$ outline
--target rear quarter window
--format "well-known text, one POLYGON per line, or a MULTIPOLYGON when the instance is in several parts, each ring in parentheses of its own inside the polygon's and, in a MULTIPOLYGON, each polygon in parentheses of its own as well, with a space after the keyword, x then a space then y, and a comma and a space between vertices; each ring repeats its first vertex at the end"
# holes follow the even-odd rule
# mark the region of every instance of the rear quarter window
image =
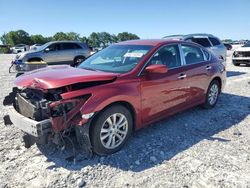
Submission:
POLYGON ((187 65, 199 63, 205 61, 203 54, 203 51, 198 47, 187 45, 182 45, 182 48, 186 64, 187 65))
POLYGON ((208 39, 209 38, 191 38, 187 40, 189 41, 193 41, 191 42, 197 43, 204 47, 211 47, 211 45, 208 39))
POLYGON ((204 56, 205 56, 205 60, 208 61, 210 59, 210 55, 209 52, 208 52, 205 50, 203 50, 204 56))
POLYGON ((219 40, 215 38, 211 37, 209 37, 209 39, 213 45, 213 46, 220 45, 221 44, 219 40))

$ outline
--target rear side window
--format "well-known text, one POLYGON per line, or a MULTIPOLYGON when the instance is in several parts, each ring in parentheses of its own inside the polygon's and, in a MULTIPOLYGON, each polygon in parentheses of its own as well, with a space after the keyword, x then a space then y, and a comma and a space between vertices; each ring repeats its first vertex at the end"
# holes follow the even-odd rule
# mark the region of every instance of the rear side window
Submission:
POLYGON ((213 45, 213 46, 220 45, 221 44, 219 40, 215 38, 211 37, 209 37, 209 39, 213 45))
POLYGON ((210 55, 209 52, 208 52, 204 50, 203 51, 203 52, 205 56, 205 60, 209 60, 210 59, 210 55))
POLYGON ((191 42, 197 43, 204 47, 211 47, 211 45, 208 39, 209 38, 192 38, 187 41, 193 41, 191 42))
POLYGON ((75 49, 75 44, 73 43, 62 43, 61 48, 61 50, 70 50, 75 49))
POLYGON ((149 63, 149 65, 156 64, 161 64, 165 65, 169 68, 174 68, 179 67, 181 66, 181 62, 178 45, 169 45, 161 48, 154 54, 149 63))
POLYGON ((184 54, 186 64, 189 65, 189 64, 193 64, 205 61, 202 50, 198 47, 186 45, 182 45, 182 49, 184 54))

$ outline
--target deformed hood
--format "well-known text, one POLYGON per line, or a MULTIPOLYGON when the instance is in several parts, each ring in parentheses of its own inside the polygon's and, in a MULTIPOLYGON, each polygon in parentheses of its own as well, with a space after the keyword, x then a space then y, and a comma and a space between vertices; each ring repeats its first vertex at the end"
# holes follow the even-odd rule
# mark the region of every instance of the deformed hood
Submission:
POLYGON ((14 80, 14 84, 20 87, 27 87, 45 89, 50 89, 57 88, 69 85, 76 83, 80 83, 96 81, 105 81, 112 80, 116 78, 118 74, 114 73, 109 73, 105 72, 88 70, 84 69, 76 68, 66 65, 63 65, 59 66, 53 66, 35 70, 33 71, 28 72, 21 76, 17 77, 15 81, 14 80))

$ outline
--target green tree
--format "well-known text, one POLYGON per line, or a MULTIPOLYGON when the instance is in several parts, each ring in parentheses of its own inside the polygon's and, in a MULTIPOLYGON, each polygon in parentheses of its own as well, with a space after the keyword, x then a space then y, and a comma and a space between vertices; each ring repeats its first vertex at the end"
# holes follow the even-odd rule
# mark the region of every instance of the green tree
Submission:
POLYGON ((131 33, 125 32, 121 32, 123 33, 118 33, 118 36, 117 34, 118 41, 124 41, 128 40, 141 39, 136 35, 131 33))
POLYGON ((44 44, 48 42, 48 39, 44 37, 41 35, 31 35, 30 37, 33 44, 44 44))
POLYGON ((58 32, 53 36, 53 40, 58 41, 64 40, 68 40, 68 37, 66 33, 62 32, 58 32))
POLYGON ((32 41, 29 35, 26 31, 22 30, 18 30, 16 31, 11 31, 7 33, 5 33, 1 36, 1 40, 3 44, 7 44, 13 46, 19 44, 32 44, 32 41))
POLYGON ((100 39, 99 38, 99 34, 95 32, 91 33, 91 34, 88 38, 88 43, 89 41, 88 45, 92 47, 100 47, 101 45, 100 39))
POLYGON ((72 32, 68 32, 69 33, 66 33, 67 37, 67 41, 68 40, 80 41, 80 35, 78 33, 72 32))
POLYGON ((113 43, 112 40, 112 35, 108 34, 110 33, 104 32, 100 32, 102 33, 97 33, 98 35, 98 37, 102 47, 106 47, 113 43))

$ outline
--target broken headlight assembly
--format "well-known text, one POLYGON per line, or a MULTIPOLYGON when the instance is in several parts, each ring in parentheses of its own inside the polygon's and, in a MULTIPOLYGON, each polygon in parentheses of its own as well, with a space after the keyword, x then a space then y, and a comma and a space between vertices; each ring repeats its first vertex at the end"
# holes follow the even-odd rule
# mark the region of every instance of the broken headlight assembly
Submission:
POLYGON ((54 106, 55 107, 51 107, 50 111, 51 117, 56 117, 63 116, 70 111, 75 107, 77 103, 75 102, 66 102, 68 103, 64 103, 54 106))

